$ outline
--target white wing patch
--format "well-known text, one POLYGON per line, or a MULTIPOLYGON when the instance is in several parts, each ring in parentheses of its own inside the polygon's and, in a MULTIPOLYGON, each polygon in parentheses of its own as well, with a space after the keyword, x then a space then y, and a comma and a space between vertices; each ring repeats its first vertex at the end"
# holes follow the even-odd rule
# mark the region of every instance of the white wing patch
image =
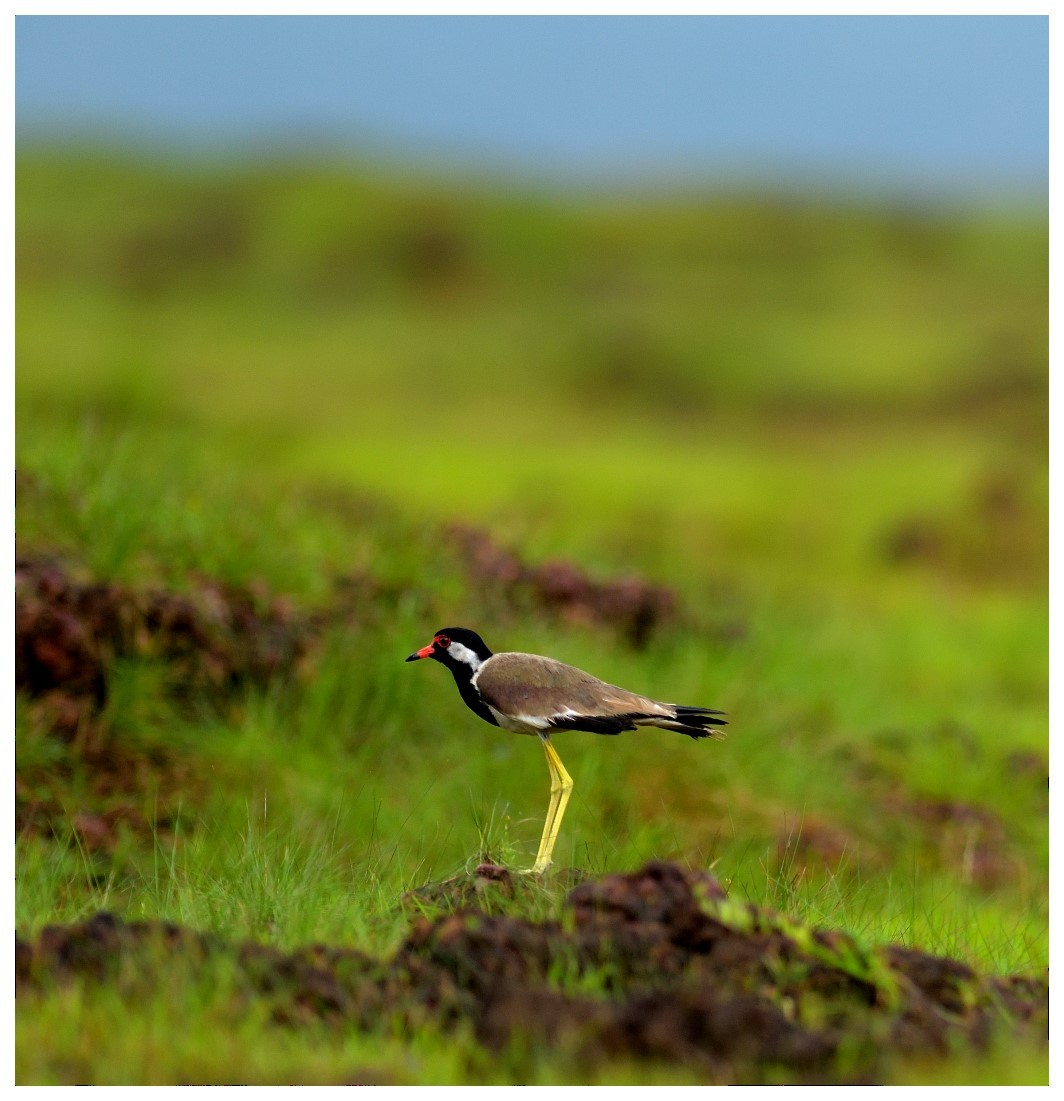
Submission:
POLYGON ((548 716, 519 713, 511 716, 504 715, 489 704, 489 709, 495 718, 499 726, 512 732, 527 734, 538 734, 551 729, 556 721, 561 720, 586 717, 585 713, 566 707, 548 716))
POLYGON ((508 716, 488 704, 489 709, 500 727, 514 733, 535 735, 547 730, 550 726, 551 719, 547 717, 520 714, 508 716))

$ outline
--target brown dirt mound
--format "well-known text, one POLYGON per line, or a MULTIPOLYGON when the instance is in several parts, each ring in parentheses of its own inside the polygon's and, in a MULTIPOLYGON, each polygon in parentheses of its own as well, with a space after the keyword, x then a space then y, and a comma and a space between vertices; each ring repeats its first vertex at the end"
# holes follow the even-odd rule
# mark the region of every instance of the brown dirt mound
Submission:
POLYGON ((104 913, 81 925, 45 928, 33 943, 16 938, 16 976, 19 993, 39 993, 77 978, 113 983, 139 997, 161 982, 160 967, 200 968, 213 955, 235 959, 246 998, 269 998, 274 1021, 289 1026, 324 1020, 341 1027, 468 1028, 491 1051, 513 1044, 555 1044, 581 1068, 615 1057, 678 1062, 695 1069, 708 1082, 873 1082, 882 1080, 894 1057, 944 1055, 963 1043, 981 1050, 993 1036, 1010 1029, 1044 1039, 1048 1020, 1048 984, 1035 978, 982 979, 963 963, 901 948, 865 949, 844 933, 798 928, 770 911, 728 902, 713 877, 653 862, 637 872, 585 882, 570 892, 559 921, 539 922, 470 910, 416 922, 392 960, 378 962, 352 950, 316 946, 293 953, 253 944, 234 946, 165 922, 126 922, 104 913))
POLYGON ((262 682, 291 668, 306 648, 310 632, 309 620, 296 612, 290 601, 202 577, 186 594, 156 589, 138 590, 120 584, 82 580, 56 559, 20 558, 16 564, 16 686, 37 697, 54 690, 103 705, 106 699, 106 669, 116 658, 128 656, 153 657, 166 661, 173 669, 172 683, 188 695, 233 687, 247 681, 262 682))
POLYGON ((189 771, 172 751, 119 736, 105 720, 109 696, 109 677, 116 661, 127 658, 157 660, 164 669, 167 694, 178 704, 214 698, 248 683, 263 683, 294 668, 307 652, 316 625, 285 600, 203 578, 186 594, 87 580, 56 558, 23 556, 16 563, 16 687, 28 701, 29 729, 20 732, 22 748, 40 733, 63 744, 62 751, 43 754, 46 765, 28 765, 21 753, 16 778, 16 829, 48 835, 63 835, 71 825, 88 851, 112 849, 122 827, 146 836, 169 825, 166 794, 189 781, 189 771), (155 790, 162 795, 161 810, 152 824, 135 804, 139 796, 155 790), (75 776, 82 805, 69 818, 61 796, 75 776))
POLYGON ((677 602, 673 591, 635 576, 606 581, 595 580, 573 563, 565 560, 553 560, 533 567, 496 542, 483 530, 463 525, 454 525, 446 529, 445 536, 456 549, 471 579, 480 590, 493 594, 505 605, 518 608, 529 605, 572 624, 604 626, 616 630, 632 647, 643 648, 654 633, 675 623, 677 615, 677 602))
MULTIPOLYGON (((527 902, 539 888, 538 879, 513 871, 486 858, 469 874, 463 873, 438 882, 427 884, 406 893, 401 900, 402 908, 413 911, 477 909, 489 912, 506 908, 512 901, 527 902)), ((552 887, 571 887, 586 880, 587 874, 576 868, 560 869, 554 868, 551 874, 552 887)))
POLYGON ((927 566, 952 580, 978 584, 1045 585, 1048 569, 1048 531, 1045 501, 1031 497, 1024 489, 1029 478, 1020 470, 988 472, 972 485, 967 499, 959 509, 937 515, 916 514, 898 518, 880 537, 879 552, 884 561, 897 566, 927 566))

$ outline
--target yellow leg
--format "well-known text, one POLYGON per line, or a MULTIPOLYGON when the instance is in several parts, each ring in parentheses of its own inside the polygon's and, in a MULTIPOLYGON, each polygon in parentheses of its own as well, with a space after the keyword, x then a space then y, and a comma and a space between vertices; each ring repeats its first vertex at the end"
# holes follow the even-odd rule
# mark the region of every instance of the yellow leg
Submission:
POLYGON ((544 748, 551 777, 551 797, 537 856, 533 867, 529 870, 531 874, 541 874, 550 866, 552 853, 572 788, 573 782, 563 765, 548 737, 542 736, 541 740, 544 748))

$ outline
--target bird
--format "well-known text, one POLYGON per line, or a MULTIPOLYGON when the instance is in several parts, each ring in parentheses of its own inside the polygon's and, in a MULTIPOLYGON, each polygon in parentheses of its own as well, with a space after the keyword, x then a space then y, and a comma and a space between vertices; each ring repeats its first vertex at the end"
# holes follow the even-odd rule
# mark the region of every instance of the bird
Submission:
POLYGON ((575 667, 549 657, 520 652, 493 653, 475 631, 457 626, 436 631, 430 643, 406 657, 406 663, 430 658, 450 669, 464 703, 484 721, 512 732, 538 736, 545 752, 551 781, 550 800, 537 855, 527 874, 542 875, 549 867, 573 783, 550 739, 555 731, 574 730, 610 735, 648 726, 677 731, 694 739, 726 737, 718 728, 727 725, 723 711, 661 702, 607 683, 575 667))

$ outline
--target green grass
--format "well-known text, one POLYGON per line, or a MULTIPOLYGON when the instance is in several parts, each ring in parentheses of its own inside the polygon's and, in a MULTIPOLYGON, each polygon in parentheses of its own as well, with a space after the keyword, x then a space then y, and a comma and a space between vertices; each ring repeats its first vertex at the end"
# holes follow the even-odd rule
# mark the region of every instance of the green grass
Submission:
MULTIPOLYGON (((404 892, 467 867, 483 853, 530 864, 548 798, 547 770, 535 742, 490 729, 465 710, 444 671, 401 662, 445 622, 481 628, 491 646, 548 652, 636 690, 729 711, 729 740, 706 746, 654 730, 616 740, 574 733, 555 740, 576 785, 554 860, 600 875, 663 857, 714 870, 735 897, 773 906, 801 920, 962 958, 983 970, 1039 972, 1048 964, 1048 794, 1038 778, 1008 771, 1017 752, 1047 759, 1045 236, 1040 220, 994 213, 926 217, 736 200, 596 204, 453 189, 326 167, 185 172, 103 158, 28 154, 19 159, 17 436, 19 553, 60 552, 99 579, 182 588, 202 574, 290 595, 302 608, 328 607, 337 576, 370 574, 387 594, 331 628, 302 676, 187 710, 168 702, 160 670, 134 661, 112 675, 109 736, 169 750, 191 764, 184 790, 139 794, 147 820, 177 807, 177 829, 123 838, 112 856, 84 852, 66 836, 17 840, 16 926, 22 935, 105 908, 292 947, 318 940, 389 953, 410 922, 396 904, 404 892), (687 620, 635 653, 608 630, 503 609, 467 577, 438 534, 440 523, 479 522, 532 563, 564 555, 599 577, 635 571, 675 588, 687 620), (999 824, 992 873, 978 874, 970 858, 983 837, 921 817, 919 806, 935 800, 979 809, 999 824), (891 537, 913 521, 932 525, 934 549, 907 561, 890 556, 891 537)), ((563 1081, 574 1069, 545 1055, 488 1069, 472 1043, 276 1036, 262 1021, 226 1014, 226 998, 176 981, 176 993, 131 1006, 112 994, 76 990, 19 1004, 19 1082, 326 1081, 563 1081), (245 1061, 228 1064, 218 1033, 245 1061)), ((67 757, 20 704, 17 768, 50 776, 67 757)), ((969 1081, 1025 1081, 1038 1057, 997 1052, 969 1081)), ((76 769, 60 793, 71 816, 93 795, 76 769)), ((665 1072, 617 1065, 600 1080, 640 1082, 665 1072)), ((561 892, 546 889, 529 916, 554 916, 561 892)))

